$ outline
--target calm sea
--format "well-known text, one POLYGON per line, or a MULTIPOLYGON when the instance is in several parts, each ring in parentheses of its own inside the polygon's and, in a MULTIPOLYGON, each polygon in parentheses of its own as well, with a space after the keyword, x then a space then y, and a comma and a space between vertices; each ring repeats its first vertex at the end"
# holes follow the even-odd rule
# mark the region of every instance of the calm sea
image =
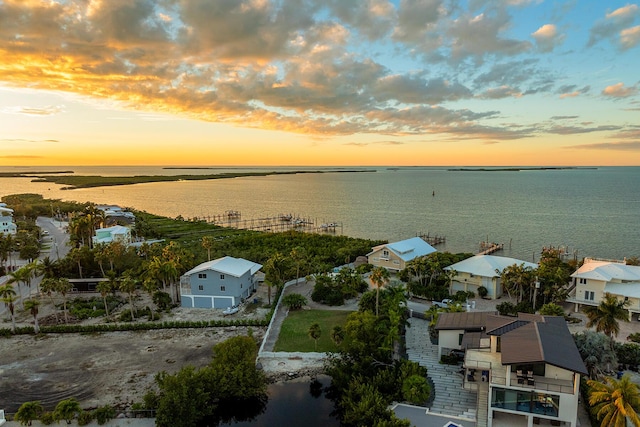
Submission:
MULTIPOLYGON (((477 252, 480 242, 485 240, 506 244, 502 255, 537 261, 542 246, 562 246, 573 256, 580 258, 587 256, 610 258, 640 256, 640 167, 602 167, 591 169, 508 171, 451 171, 446 168, 413 167, 409 168, 363 168, 373 172, 308 174, 144 184, 64 191, 57 184, 33 183, 28 178, 0 178, 0 196, 28 192, 40 193, 46 197, 120 205, 170 217, 182 216, 186 218, 211 216, 233 210, 241 212, 243 220, 289 214, 324 222, 343 223, 342 233, 349 236, 394 241, 426 233, 446 236, 446 245, 437 246, 439 250, 477 252)), ((72 170, 79 175, 146 175, 203 174, 222 172, 321 169, 317 168, 222 168, 213 170, 185 169, 164 169, 160 167, 31 167, 33 171, 54 170, 72 170)), ((0 171, 21 171, 30 169, 2 167, 0 171)))

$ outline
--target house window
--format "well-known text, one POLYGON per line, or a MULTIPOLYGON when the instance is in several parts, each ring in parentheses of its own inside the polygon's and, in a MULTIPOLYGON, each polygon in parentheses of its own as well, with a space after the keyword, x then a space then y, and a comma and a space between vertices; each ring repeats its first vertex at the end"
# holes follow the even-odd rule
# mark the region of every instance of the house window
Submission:
POLYGON ((225 286, 221 286, 220 289, 223 293, 226 289, 225 286))
POLYGON ((382 255, 383 258, 387 258, 388 260, 389 256, 389 251, 387 250, 383 250, 382 255))
POLYGON ((459 334, 458 343, 458 345, 462 345, 462 342, 464 334, 459 334))
POLYGON ((198 289, 199 291, 203 291, 204 289, 203 285, 198 285, 198 289))
POLYGON ((199 273, 198 276, 199 279, 206 279, 207 276, 206 273, 199 273))
POLYGON ((240 287, 242 290, 243 286, 243 285, 242 282, 240 287))
POLYGON ((587 283, 587 279, 585 278, 579 278, 579 284, 585 284, 587 283))
POLYGON ((221 280, 224 280, 225 279, 225 275, 223 274, 221 274, 220 277, 221 280))
POLYGON ((595 297, 595 292, 593 291, 587 291, 589 290, 585 291, 585 300, 592 301, 594 301, 595 297))

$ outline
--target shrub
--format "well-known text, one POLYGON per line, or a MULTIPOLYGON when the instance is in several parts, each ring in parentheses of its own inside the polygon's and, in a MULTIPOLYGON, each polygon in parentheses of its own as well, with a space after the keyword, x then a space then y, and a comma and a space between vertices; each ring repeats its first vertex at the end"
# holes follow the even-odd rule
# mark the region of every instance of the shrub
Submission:
POLYGON ((552 303, 548 303, 543 305, 540 309, 540 314, 542 315, 555 316, 565 316, 565 314, 564 309, 560 306, 556 304, 552 303))
POLYGON ((307 304, 307 299, 303 295, 295 293, 286 295, 281 302, 290 309, 293 310, 300 310, 303 306, 307 304))
POLYGON ((87 425, 92 421, 93 421, 94 417, 93 413, 90 411, 84 411, 79 413, 78 417, 78 421, 77 421, 79 426, 83 426, 87 425))
POLYGON ((627 336, 627 340, 638 343, 640 343, 640 333, 632 333, 627 336))
POLYGON ((500 315, 507 316, 515 316, 517 313, 516 307, 513 303, 506 301, 496 305, 496 309, 497 309, 500 315))
POLYGON ((431 388, 426 378, 418 375, 412 375, 404 380, 402 387, 402 394, 404 399, 413 404, 420 404, 425 403, 429 399, 431 392, 431 388))
POLYGON ((55 418, 54 414, 51 412, 46 412, 41 416, 40 420, 42 424, 46 425, 50 425, 54 423, 56 421, 55 418))
POLYGON ((100 407, 98 407, 94 412, 95 417, 99 425, 103 425, 104 424, 115 417, 116 413, 114 408, 108 405, 100 407))
POLYGON ((486 287, 482 286, 478 287, 478 295, 482 298, 483 298, 487 297, 488 293, 488 289, 486 287))

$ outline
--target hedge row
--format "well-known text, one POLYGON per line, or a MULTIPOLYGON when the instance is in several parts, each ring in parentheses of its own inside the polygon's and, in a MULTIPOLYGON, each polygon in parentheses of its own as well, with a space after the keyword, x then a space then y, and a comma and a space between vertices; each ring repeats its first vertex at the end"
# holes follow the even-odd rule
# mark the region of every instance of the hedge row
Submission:
MULTIPOLYGON (((205 328, 214 327, 246 326, 263 327, 268 326, 268 320, 262 319, 236 319, 232 320, 189 321, 174 321, 139 323, 118 323, 87 325, 62 325, 44 326, 40 327, 40 333, 84 333, 151 330, 170 329, 205 328)), ((15 335, 28 334, 34 334, 34 328, 30 326, 16 328, 15 335)), ((9 328, 2 328, 0 331, 0 336, 7 337, 14 335, 9 328)))

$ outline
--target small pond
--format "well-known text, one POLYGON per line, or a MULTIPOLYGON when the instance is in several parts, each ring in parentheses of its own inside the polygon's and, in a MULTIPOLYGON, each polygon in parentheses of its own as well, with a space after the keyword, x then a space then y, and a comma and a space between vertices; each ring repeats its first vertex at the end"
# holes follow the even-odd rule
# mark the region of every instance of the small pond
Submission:
POLYGON ((268 385, 268 400, 261 413, 251 420, 233 422, 219 425, 239 427, 243 426, 260 427, 286 426, 323 427, 339 427, 339 421, 331 415, 334 408, 332 402, 326 397, 324 389, 330 385, 330 377, 320 375, 315 383, 309 380, 297 380, 268 385))

